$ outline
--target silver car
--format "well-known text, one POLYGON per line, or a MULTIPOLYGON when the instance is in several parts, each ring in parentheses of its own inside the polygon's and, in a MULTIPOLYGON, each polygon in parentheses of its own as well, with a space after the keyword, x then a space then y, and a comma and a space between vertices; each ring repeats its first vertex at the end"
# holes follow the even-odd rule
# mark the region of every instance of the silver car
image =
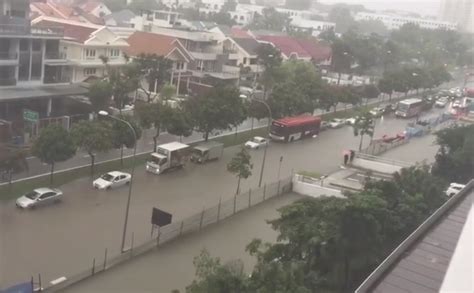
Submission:
POLYGON ((20 208, 31 208, 56 202, 62 198, 63 194, 59 189, 45 188, 38 188, 22 196, 16 200, 16 206, 20 208))

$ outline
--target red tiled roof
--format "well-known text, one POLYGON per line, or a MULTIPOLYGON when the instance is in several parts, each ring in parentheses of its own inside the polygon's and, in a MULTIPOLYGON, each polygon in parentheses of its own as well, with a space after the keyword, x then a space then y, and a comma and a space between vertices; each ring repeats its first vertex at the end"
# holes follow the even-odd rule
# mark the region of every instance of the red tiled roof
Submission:
POLYGON ((65 18, 59 12, 51 7, 49 3, 37 2, 31 2, 33 3, 29 4, 38 10, 42 12, 39 12, 46 16, 48 16, 60 18, 65 18))
POLYGON ((248 34, 248 32, 240 28, 236 27, 232 27, 231 30, 231 37, 236 38, 252 38, 252 36, 248 34))
POLYGON ((84 26, 63 23, 51 21, 41 20, 41 21, 35 24, 35 26, 58 26, 64 28, 64 37, 67 38, 71 39, 74 41, 78 42, 83 43, 90 38, 91 34, 97 30, 96 28, 92 28, 84 26))
MULTIPOLYGON (((142 53, 147 54, 156 54, 160 56, 166 56, 176 48, 179 46, 175 41, 177 41, 177 38, 169 36, 159 34, 137 31, 129 37, 127 41, 130 45, 127 49, 127 53, 132 56, 136 56, 142 53)), ((182 50, 185 48, 179 48, 182 50)), ((190 56, 186 56, 187 59, 190 56)))
POLYGON ((297 41, 302 48, 311 56, 314 61, 321 61, 326 60, 330 58, 332 54, 332 50, 330 46, 330 45, 325 44, 317 41, 318 40, 312 39, 307 40, 305 39, 300 39, 302 40, 297 40, 297 41))
POLYGON ((290 58, 292 54, 297 54, 297 58, 310 58, 311 56, 298 42, 297 40, 291 37, 287 36, 259 36, 258 39, 264 41, 272 43, 287 57, 290 58))

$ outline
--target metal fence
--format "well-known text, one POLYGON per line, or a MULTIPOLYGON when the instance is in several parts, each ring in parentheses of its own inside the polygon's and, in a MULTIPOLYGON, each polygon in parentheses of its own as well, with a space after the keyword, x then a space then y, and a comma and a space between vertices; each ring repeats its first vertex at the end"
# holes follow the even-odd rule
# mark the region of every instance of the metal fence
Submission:
POLYGON ((104 254, 91 259, 90 267, 70 276, 63 276, 46 284, 41 284, 41 274, 31 280, 37 285, 37 289, 42 288, 42 291, 49 292, 54 292, 65 288, 73 284, 105 271, 134 257, 153 250, 166 243, 176 239, 184 235, 197 232, 210 225, 215 224, 240 212, 276 196, 284 194, 292 190, 292 178, 289 177, 273 183, 264 185, 263 187, 251 189, 244 193, 238 194, 223 201, 221 200, 214 206, 203 210, 193 215, 160 228, 158 232, 152 233, 149 239, 143 243, 138 244, 134 243, 134 232, 131 233, 131 246, 126 252, 113 255, 109 255, 110 250, 105 249, 104 254))
POLYGON ((384 142, 380 140, 376 141, 373 141, 367 148, 363 149, 360 153, 365 154, 376 156, 381 154, 396 147, 403 145, 409 142, 409 139, 402 139, 400 140, 388 143, 384 142))

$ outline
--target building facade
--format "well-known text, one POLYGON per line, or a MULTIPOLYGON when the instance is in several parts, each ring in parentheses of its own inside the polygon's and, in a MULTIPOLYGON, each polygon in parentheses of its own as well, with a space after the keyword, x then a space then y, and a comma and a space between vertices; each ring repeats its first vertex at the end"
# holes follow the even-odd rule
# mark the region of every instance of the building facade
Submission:
POLYGON ((429 29, 436 29, 457 30, 459 25, 455 22, 442 21, 424 18, 418 18, 389 14, 372 13, 364 12, 358 12, 355 16, 355 20, 359 21, 364 20, 376 20, 380 21, 390 30, 400 29, 399 28, 406 24, 416 24, 422 28, 429 29))
POLYGON ((438 17, 440 21, 456 22, 458 23, 460 28, 464 31, 474 33, 474 1, 470 0, 442 0, 441 4, 438 17))

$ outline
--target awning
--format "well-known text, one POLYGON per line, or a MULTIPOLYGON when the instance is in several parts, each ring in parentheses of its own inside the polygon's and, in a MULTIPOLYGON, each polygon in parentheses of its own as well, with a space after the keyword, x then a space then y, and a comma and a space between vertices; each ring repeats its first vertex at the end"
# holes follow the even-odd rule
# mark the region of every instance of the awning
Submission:
POLYGON ((34 98, 55 97, 73 95, 83 95, 88 93, 88 89, 78 84, 69 84, 67 85, 51 85, 29 86, 31 87, 23 86, 17 86, 9 88, 0 88, 0 102, 4 101, 13 100, 29 99, 34 98))

